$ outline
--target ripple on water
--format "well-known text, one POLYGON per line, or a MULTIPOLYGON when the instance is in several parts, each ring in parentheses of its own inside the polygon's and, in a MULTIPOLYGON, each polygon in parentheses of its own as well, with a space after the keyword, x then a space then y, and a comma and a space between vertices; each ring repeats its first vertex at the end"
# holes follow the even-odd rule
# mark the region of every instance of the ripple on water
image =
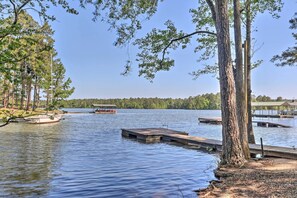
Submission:
MULTIPOLYGON (((36 125, 12 124, 0 129, 0 197, 142 197, 196 197, 194 190, 207 186, 209 180, 213 179, 213 171, 217 164, 217 158, 206 153, 188 149, 181 147, 162 143, 156 144, 146 144, 126 139, 121 137, 121 128, 158 127, 166 127, 182 131, 187 131, 192 135, 221 139, 221 126, 198 124, 197 117, 216 117, 221 113, 217 111, 160 110, 119 110, 119 114, 113 115, 81 114, 73 115, 65 115, 65 121, 52 125, 36 125)), ((271 130, 255 127, 255 134, 257 138, 264 137, 264 142, 283 145, 290 144, 294 145, 297 141, 296 128, 283 130, 275 129, 271 130)), ((296 126, 296 118, 292 122, 296 126)))

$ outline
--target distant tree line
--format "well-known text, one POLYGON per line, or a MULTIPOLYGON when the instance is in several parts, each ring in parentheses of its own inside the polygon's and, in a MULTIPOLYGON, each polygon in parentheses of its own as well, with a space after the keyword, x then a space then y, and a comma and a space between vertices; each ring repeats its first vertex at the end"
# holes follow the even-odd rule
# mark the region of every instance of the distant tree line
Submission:
POLYGON ((179 99, 167 98, 135 98, 113 99, 78 99, 66 100, 62 102, 63 107, 68 108, 91 108, 93 104, 116 104, 117 108, 128 109, 220 109, 220 94, 218 93, 216 94, 210 93, 206 94, 200 95, 193 97, 189 97, 184 99, 178 98, 179 99))
MULTIPOLYGON (((66 100, 61 103, 62 107, 69 108, 92 108, 92 104, 116 104, 117 108, 124 109, 208 109, 212 110, 216 109, 220 109, 220 93, 213 94, 215 93, 208 93, 196 96, 191 96, 187 98, 182 99, 180 98, 176 99, 170 98, 135 98, 113 99, 76 99, 66 100)), ((272 99, 271 97, 264 95, 257 96, 252 96, 254 102, 282 101, 284 99, 280 96, 276 99, 272 99)))

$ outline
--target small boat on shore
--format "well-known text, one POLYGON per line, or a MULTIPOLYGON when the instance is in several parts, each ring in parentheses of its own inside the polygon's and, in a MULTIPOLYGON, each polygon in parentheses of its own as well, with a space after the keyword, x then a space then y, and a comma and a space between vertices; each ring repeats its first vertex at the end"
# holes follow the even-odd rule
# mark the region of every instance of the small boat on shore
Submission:
POLYGON ((116 114, 117 112, 116 108, 115 110, 116 106, 117 105, 109 104, 93 104, 93 107, 96 108, 93 113, 100 114, 116 114))
POLYGON ((55 123, 60 121, 62 117, 62 115, 58 114, 48 114, 44 115, 40 115, 32 116, 24 118, 24 120, 27 122, 25 123, 34 124, 42 124, 55 123))

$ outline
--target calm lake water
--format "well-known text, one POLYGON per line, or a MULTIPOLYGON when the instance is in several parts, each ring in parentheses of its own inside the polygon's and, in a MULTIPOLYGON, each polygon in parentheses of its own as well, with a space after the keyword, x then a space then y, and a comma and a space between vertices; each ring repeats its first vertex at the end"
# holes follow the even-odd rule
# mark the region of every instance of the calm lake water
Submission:
MULTIPOLYGON (((220 111, 180 110, 118 110, 118 114, 112 115, 86 114, 80 114, 64 115, 65 120, 59 123, 45 125, 11 124, 0 129, 0 197, 144 197, 196 197, 194 190, 206 187, 209 181, 214 179, 213 172, 218 162, 217 156, 200 151, 187 149, 179 146, 162 143, 154 144, 146 144, 121 137, 121 128, 162 127, 188 132, 192 135, 217 139, 221 139, 221 126, 198 124, 197 117, 220 117, 220 111)), ((254 127, 257 143, 262 136, 265 144, 297 147, 297 124, 296 119, 273 119, 273 121, 291 125, 295 128, 268 128, 254 127)), ((76 109, 72 111, 91 111, 88 109, 76 109)))

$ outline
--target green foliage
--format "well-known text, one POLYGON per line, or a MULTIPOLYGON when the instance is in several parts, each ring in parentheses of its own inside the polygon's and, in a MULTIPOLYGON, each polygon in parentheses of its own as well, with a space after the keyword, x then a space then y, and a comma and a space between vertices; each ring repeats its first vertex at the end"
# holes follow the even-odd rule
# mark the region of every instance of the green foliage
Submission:
POLYGON ((53 100, 51 106, 55 109, 61 106, 61 101, 62 101, 70 96, 74 91, 74 87, 70 87, 72 82, 70 78, 66 79, 68 80, 64 80, 65 78, 65 73, 66 71, 63 65, 59 59, 58 59, 54 62, 53 67, 53 72, 52 77, 53 77, 52 81, 53 81, 52 85, 51 85, 53 89, 53 100))
MULTIPOLYGON (((192 16, 192 21, 196 28, 190 34, 177 29, 172 21, 168 20, 164 23, 166 28, 162 29, 153 29, 143 37, 136 39, 133 43, 139 50, 136 59, 139 69, 139 76, 143 76, 148 80, 152 81, 158 71, 169 71, 174 65, 174 59, 169 56, 171 52, 179 48, 184 49, 195 39, 191 38, 196 35, 196 46, 194 52, 199 54, 197 63, 205 65, 204 62, 216 57, 217 47, 217 40, 215 34, 215 28, 214 17, 211 12, 207 1, 203 0, 198 0, 198 4, 197 8, 189 9, 192 16)), ((156 13, 158 5, 162 0, 147 1, 143 0, 136 1, 132 0, 114 0, 110 1, 106 0, 94 1, 90 0, 80 0, 81 4, 84 8, 90 4, 94 6, 94 20, 99 18, 104 21, 110 24, 110 28, 115 30, 117 34, 117 38, 115 42, 115 46, 124 46, 134 40, 137 31, 141 29, 143 21, 151 18, 156 13)), ((251 4, 252 9, 252 20, 259 13, 267 11, 277 18, 283 4, 281 0, 269 0, 265 1, 251 0, 249 1, 241 1, 242 5, 242 17, 244 20, 247 3, 251 4)), ((190 73, 196 78, 202 74, 213 73, 217 70, 213 65, 217 65, 215 62, 206 64, 206 67, 190 73)), ((132 61, 128 60, 125 65, 125 70, 122 75, 127 75, 131 69, 132 61)), ((233 16, 232 8, 229 14, 231 20, 233 16)), ((233 2, 230 1, 230 8, 233 2)), ((256 64, 260 63, 259 60, 256 64)))
POLYGON ((256 101, 259 102, 268 102, 273 100, 268 96, 264 95, 262 95, 264 96, 260 95, 256 97, 256 101))
POLYGON ((155 0, 151 1, 143 0, 93 0, 80 0, 81 6, 85 7, 90 4, 94 6, 94 10, 93 12, 94 16, 93 20, 101 19, 109 24, 111 28, 116 30, 118 37, 115 43, 116 46, 120 46, 124 45, 134 37, 136 31, 142 28, 142 24, 141 24, 144 20, 148 20, 157 10, 158 3, 164 0, 155 0))
MULTIPOLYGON (((196 26, 196 31, 203 30, 215 32, 215 25, 214 21, 212 17, 212 14, 205 0, 199 0, 198 3, 198 8, 194 9, 190 9, 190 13, 192 14, 192 21, 196 26)), ((200 57, 198 58, 198 62, 202 62, 210 59, 215 57, 217 50, 217 41, 215 36, 208 34, 201 34, 197 39, 197 47, 196 47, 194 52, 196 53, 200 53, 200 57)))
POLYGON ((10 1, 12 0, 1 0, 0 7, 0 13, 2 13, 2 15, 0 15, 3 19, 6 15, 10 15, 13 16, 13 22, 11 23, 11 27, 16 24, 18 23, 18 14, 24 10, 31 10, 36 11, 39 16, 45 20, 54 20, 56 19, 54 15, 50 15, 48 12, 48 9, 53 6, 58 7, 56 6, 61 6, 67 12, 73 14, 78 14, 77 10, 71 7, 67 1, 65 0, 16 0, 10 1))
POLYGON ((168 47, 175 49, 180 45, 184 46, 190 42, 188 38, 172 43, 171 42, 171 38, 178 38, 186 35, 182 32, 178 32, 174 25, 172 21, 166 21, 165 25, 167 29, 165 30, 160 30, 154 29, 144 37, 135 41, 134 44, 138 46, 141 52, 137 54, 137 60, 139 63, 139 69, 140 67, 139 75, 144 75, 145 78, 152 80, 155 76, 155 72, 163 70, 168 71, 174 64, 174 60, 164 56, 165 54, 169 54, 169 52, 164 50, 168 47))
POLYGON ((186 99, 158 98, 140 98, 118 99, 75 99, 63 101, 61 104, 63 104, 63 107, 70 108, 91 108, 93 104, 116 104, 117 108, 126 109, 220 109, 220 94, 215 94, 211 93, 209 94, 205 94, 187 98, 186 99))
MULTIPOLYGON (((53 31, 47 22, 41 26, 27 13, 21 10, 18 15, 18 22, 15 26, 19 27, 16 32, 12 32, 4 37, 0 38, 0 98, 5 107, 11 106, 15 107, 17 106, 22 109, 26 105, 26 109, 28 109, 32 106, 37 107, 43 92, 48 100, 50 99, 54 102, 51 105, 55 107, 59 105, 59 101, 63 100, 71 95, 75 89, 70 86, 72 80, 70 79, 65 80, 65 69, 61 61, 57 59, 55 63, 53 73, 51 71, 51 65, 52 59, 51 54, 57 55, 53 49, 54 41, 52 37, 53 35, 53 31), (33 102, 31 105, 31 93, 34 92, 33 102), (54 95, 50 95, 50 90, 53 90, 54 95), (56 84, 51 84, 53 80, 56 84), (35 89, 32 91, 32 86, 35 89), (23 102, 27 101, 25 105, 23 102)), ((7 26, 12 23, 13 17, 9 17, 3 20, 0 20, 1 24, 7 24, 7 26)))
POLYGON ((279 18, 279 13, 280 13, 283 6, 283 4, 282 0, 267 0, 263 1, 259 0, 250 0, 252 15, 252 20, 254 20, 254 19, 258 13, 261 13, 268 12, 275 18, 279 18))
POLYGON ((219 66, 217 65, 206 65, 205 67, 196 71, 194 71, 190 73, 193 77, 195 79, 196 79, 202 75, 209 74, 213 74, 213 76, 217 76, 217 75, 219 71, 219 66))
MULTIPOLYGON (((290 47, 286 50, 280 55, 276 55, 270 60, 273 62, 275 62, 277 66, 297 66, 297 34, 295 31, 292 35, 296 41, 295 46, 291 47, 290 47)), ((290 28, 290 29, 294 30, 297 29, 297 13, 295 13, 294 17, 289 21, 291 25, 290 28)))

